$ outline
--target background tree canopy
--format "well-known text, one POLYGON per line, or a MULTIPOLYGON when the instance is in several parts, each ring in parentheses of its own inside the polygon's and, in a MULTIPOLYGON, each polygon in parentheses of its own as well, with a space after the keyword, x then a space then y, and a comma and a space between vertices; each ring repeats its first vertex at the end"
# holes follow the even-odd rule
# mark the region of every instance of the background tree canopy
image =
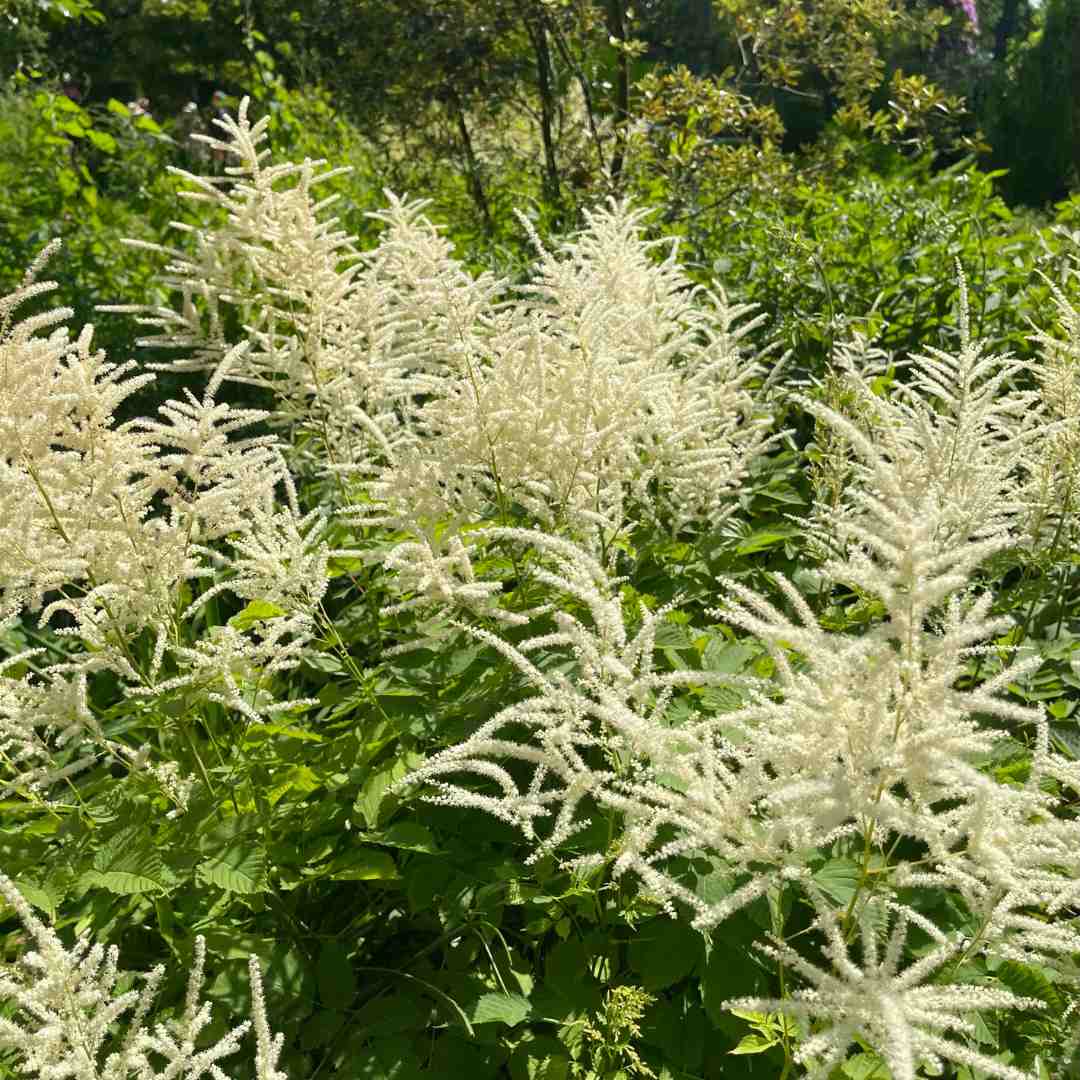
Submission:
MULTIPOLYGON (((580 224, 582 208, 624 194, 655 208, 650 229, 681 238, 691 271, 708 280, 754 221, 804 221, 820 212, 819 185, 838 190, 927 168, 929 176, 966 162, 979 167, 1008 206, 1046 208, 1076 188, 1080 153, 1080 17, 1070 0, 814 0, 646 0, 632 7, 608 0, 108 0, 1 0, 0 50, 5 107, 0 117, 0 280, 14 282, 42 244, 59 235, 71 245, 60 297, 88 319, 95 305, 153 286, 121 237, 150 238, 188 211, 164 166, 221 167, 190 135, 213 130, 213 113, 252 96, 254 115, 271 112, 275 146, 295 157, 329 157, 352 165, 351 178, 334 184, 346 225, 364 237, 375 228, 364 212, 381 200, 381 189, 423 193, 467 260, 519 273, 530 244, 513 211, 522 210, 542 233, 580 224)), ((122 319, 94 317, 106 342, 132 334, 122 319)), ((763 282, 748 288, 748 300, 777 293, 763 282)))
POLYGON ((222 0, 102 0, 97 4, 5 0, 0 61, 9 80, 18 73, 47 81, 71 74, 90 103, 149 97, 157 120, 175 116, 189 99, 206 108, 215 89, 256 95, 272 84, 308 94, 316 89, 380 151, 390 181, 403 167, 429 169, 451 159, 460 170, 485 232, 495 232, 501 182, 510 163, 531 164, 548 210, 567 209, 597 171, 617 182, 635 125, 675 123, 731 145, 776 146, 801 162, 841 167, 870 142, 954 156, 979 149, 991 166, 1010 168, 1001 190, 1010 201, 1039 205, 1063 197, 1077 177, 1080 13, 1066 0, 870 0, 856 5, 843 0, 647 0, 632 7, 609 0, 222 0))

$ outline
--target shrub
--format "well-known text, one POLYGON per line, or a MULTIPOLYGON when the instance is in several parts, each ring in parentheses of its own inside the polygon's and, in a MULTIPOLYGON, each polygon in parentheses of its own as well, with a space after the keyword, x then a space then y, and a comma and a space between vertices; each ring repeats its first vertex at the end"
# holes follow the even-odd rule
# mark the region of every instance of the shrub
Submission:
POLYGON ((1 831, 4 897, 35 946, 0 982, 12 1068, 84 1076, 153 1076, 149 1049, 200 1076, 240 1035, 199 1006, 204 946, 217 969, 208 997, 255 1017, 256 1055, 236 1076, 453 1074, 504 1075, 856 1075, 1065 1076, 1074 1070, 1077 837, 1075 503, 1080 312, 1071 299, 1073 264, 1047 286, 1057 326, 1033 333, 1022 356, 995 352, 982 340, 962 273, 953 338, 901 358, 840 332, 817 382, 796 379, 751 344, 751 312, 693 284, 676 254, 644 239, 640 212, 618 204, 594 209, 581 232, 538 256, 524 285, 467 272, 419 206, 391 198, 380 243, 366 252, 327 215, 318 164, 270 165, 243 108, 220 144, 236 161, 224 182, 184 177, 211 213, 163 272, 175 306, 135 307, 179 355, 165 367, 207 381, 146 418, 117 422, 117 407, 145 382, 63 327, 68 311, 19 316, 49 285, 30 275, 0 306, 0 497, 7 499, 0 572, 7 658, 0 673, 0 744, 12 824, 1 831), (264 413, 221 401, 228 382, 254 383, 271 403, 264 413), (102 942, 111 936, 151 975, 140 994, 102 942), (28 905, 99 939, 68 946, 28 905), (169 954, 193 965, 187 989, 156 967, 169 954), (802 449, 778 428, 784 416, 815 433, 802 449), (160 1026, 144 1023, 158 988, 160 1026))

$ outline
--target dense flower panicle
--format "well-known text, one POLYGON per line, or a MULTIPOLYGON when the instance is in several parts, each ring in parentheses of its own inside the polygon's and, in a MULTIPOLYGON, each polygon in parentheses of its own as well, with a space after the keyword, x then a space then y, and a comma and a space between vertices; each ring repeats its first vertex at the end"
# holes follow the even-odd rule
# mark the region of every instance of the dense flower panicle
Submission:
POLYGON ((589 216, 586 228, 556 255, 543 251, 536 285, 524 286, 525 300, 505 306, 500 327, 476 346, 457 378, 447 377, 414 412, 414 438, 382 464, 373 464, 364 488, 369 501, 351 507, 345 516, 355 524, 403 529, 413 537, 386 556, 386 566, 399 569, 397 586, 404 598, 393 610, 442 604, 494 610, 475 581, 469 559, 480 534, 458 532, 475 521, 521 519, 603 554, 620 533, 649 518, 666 529, 714 528, 737 506, 737 495, 751 465, 776 440, 752 384, 765 378, 760 359, 747 356, 741 339, 761 322, 748 307, 730 305, 722 294, 696 294, 672 258, 656 267, 640 234, 642 214, 613 203, 589 216))
POLYGON ((817 894, 813 896, 831 970, 825 970, 807 961, 801 954, 781 940, 759 946, 764 953, 789 967, 811 985, 783 999, 744 998, 731 1001, 727 1007, 783 1013, 805 1021, 820 1021, 820 1028, 799 1043, 795 1060, 809 1065, 808 1077, 824 1079, 846 1056, 856 1036, 877 1049, 888 1066, 893 1080, 916 1080, 920 1065, 942 1070, 945 1060, 1005 1080, 1033 1080, 1033 1075, 977 1052, 947 1034, 973 1035, 976 1029, 971 1015, 981 1009, 1035 1009, 1044 1003, 1000 988, 962 983, 930 982, 928 978, 962 950, 962 943, 945 939, 934 925, 911 910, 895 905, 867 904, 859 919, 862 966, 852 960, 836 914, 817 894), (930 934, 936 946, 900 971, 904 943, 911 922, 930 934))
POLYGON ((63 310, 17 320, 16 308, 47 289, 28 279, 22 288, 0 302, 0 545, 7 555, 0 564, 0 620, 10 625, 27 613, 38 612, 41 625, 66 621, 52 632, 77 644, 46 664, 41 654, 24 652, 4 668, 26 662, 32 671, 18 678, 0 671, 0 724, 5 790, 38 799, 105 753, 156 778, 175 807, 186 802, 186 780, 133 749, 103 738, 86 703, 86 678, 100 671, 112 671, 133 694, 156 697, 184 688, 256 719, 302 703, 276 703, 267 685, 274 674, 295 665, 313 634, 332 554, 312 514, 303 518, 276 438, 245 433, 267 417, 260 410, 238 409, 214 400, 223 378, 243 358, 244 346, 227 353, 199 399, 190 393, 161 407, 157 418, 116 423, 114 411, 151 376, 135 376, 91 348, 90 327, 73 340, 62 326, 63 310), (277 617, 241 633, 227 626, 202 640, 192 640, 191 621, 201 604, 178 604, 181 589, 224 572, 229 578, 208 588, 210 597, 228 588, 238 599, 264 599, 277 617), (148 661, 132 644, 144 636, 150 641, 148 661), (223 541, 236 553, 232 559, 220 555, 223 541), (283 489, 289 506, 277 502, 283 489))
POLYGON ((842 344, 835 353, 835 408, 799 395, 796 400, 824 425, 826 435, 838 440, 840 455, 846 446, 856 451, 831 489, 839 498, 819 507, 810 527, 860 516, 866 501, 888 492, 888 499, 908 498, 917 493, 937 509, 936 528, 957 541, 1003 535, 1029 517, 1041 505, 1031 485, 1032 464, 1048 434, 1045 400, 1037 391, 1018 389, 1031 365, 1007 355, 988 354, 970 332, 966 283, 960 274, 960 343, 956 353, 930 347, 906 363, 911 375, 906 383, 894 384, 886 396, 875 392, 873 376, 880 374, 889 359, 858 338, 842 344))
MULTIPOLYGON (((1080 311, 1056 282, 1048 282, 1056 311, 1058 333, 1037 332, 1032 339, 1040 351, 1034 368, 1047 418, 1054 426, 1041 443, 1035 460, 1030 484, 1032 509, 1028 524, 1033 544, 1046 539, 1064 549, 1074 544, 1077 504, 1080 499, 1080 311)), ((1071 244, 1069 277, 1080 281, 1080 234, 1066 234, 1071 244)))
POLYGON ((8 670, 27 665, 43 653, 44 649, 31 649, 0 660, 0 758, 6 763, 7 783, 0 790, 0 798, 8 798, 14 791, 25 790, 38 795, 44 794, 54 785, 93 765, 97 759, 96 753, 77 755, 65 765, 57 765, 57 755, 70 743, 77 746, 88 739, 100 746, 105 740, 87 700, 87 679, 84 672, 69 678, 50 671, 44 679, 32 679, 27 675, 17 677, 7 674, 8 670))
POLYGON ((0 873, 0 895, 14 909, 33 944, 15 966, 0 972, 0 999, 16 1006, 13 1018, 0 1018, 0 1048, 18 1051, 23 1072, 46 1078, 78 1080, 167 1080, 179 1076, 192 1080, 206 1075, 216 1080, 229 1080, 218 1062, 240 1050, 242 1038, 253 1024, 256 1033, 255 1080, 287 1080, 277 1066, 283 1036, 271 1036, 265 1012, 260 969, 253 956, 250 963, 253 1021, 242 1022, 210 1046, 196 1047, 211 1018, 211 1005, 200 1001, 204 979, 205 941, 196 937, 183 1014, 149 1025, 150 1011, 165 975, 161 966, 142 976, 143 987, 118 994, 118 950, 80 938, 69 950, 54 932, 40 921, 12 881, 0 873))
MULTIPOLYGON (((120 305, 105 309, 135 312, 143 324, 158 327, 159 333, 140 342, 181 351, 177 360, 156 367, 182 372, 215 368, 234 345, 247 345, 226 376, 231 380, 269 388, 276 396, 275 422, 299 434, 314 434, 320 451, 313 464, 347 471, 366 467, 371 457, 389 458, 400 441, 409 441, 411 406, 417 395, 434 392, 448 373, 458 373, 498 321, 495 297, 506 286, 489 273, 473 278, 453 259, 450 245, 422 215, 425 202, 408 202, 387 193, 388 209, 371 215, 388 227, 375 250, 362 255, 328 212, 336 198, 317 199, 316 189, 347 169, 320 170, 321 162, 266 164, 266 121, 248 122, 246 98, 237 117, 217 121, 229 139, 217 142, 237 164, 229 166, 230 185, 176 170, 195 188, 186 197, 215 205, 224 212, 225 224, 201 229, 175 225, 193 235, 191 253, 148 245, 169 258, 162 282, 180 295, 176 309, 120 305), (235 308, 243 330, 239 342, 226 339, 224 308, 235 308)), ((306 457, 298 439, 293 458, 306 457)))

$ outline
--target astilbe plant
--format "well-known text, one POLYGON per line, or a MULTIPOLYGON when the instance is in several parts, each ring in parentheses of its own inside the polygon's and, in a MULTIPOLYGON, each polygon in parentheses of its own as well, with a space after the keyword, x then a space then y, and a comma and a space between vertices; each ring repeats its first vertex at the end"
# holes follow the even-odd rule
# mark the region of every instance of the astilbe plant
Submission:
POLYGON ((672 531, 713 526, 732 509, 748 468, 771 445, 769 410, 757 386, 765 379, 764 355, 747 348, 748 337, 762 322, 749 308, 691 287, 672 249, 660 262, 643 235, 645 213, 616 202, 593 211, 578 235, 551 252, 532 234, 539 258, 531 281, 517 289, 487 273, 473 278, 455 259, 450 245, 423 215, 424 204, 388 196, 389 207, 373 215, 387 227, 373 251, 361 255, 312 192, 337 171, 318 172, 319 163, 267 165, 266 120, 250 124, 244 102, 236 119, 223 119, 220 147, 234 161, 223 178, 189 176, 189 197, 211 204, 217 216, 193 233, 191 254, 169 250, 162 283, 179 294, 176 310, 127 308, 161 331, 142 343, 183 350, 172 370, 208 369, 236 343, 248 344, 225 376, 274 390, 278 420, 293 430, 293 457, 350 481, 333 498, 354 497, 348 518, 356 526, 402 530, 409 538, 383 558, 399 571, 402 597, 476 597, 465 526, 478 520, 527 521, 573 537, 605 554, 634 521, 651 518, 672 531))
POLYGON ((161 701, 183 689, 186 708, 214 700, 256 721, 304 702, 275 702, 268 683, 275 673, 294 667, 315 630, 331 552, 323 537, 325 518, 302 514, 275 437, 245 433, 266 414, 217 402, 215 394, 237 351, 223 357, 200 399, 189 393, 160 407, 159 418, 116 422, 113 414, 125 399, 155 376, 129 374, 131 365, 115 365, 92 347, 90 326, 73 339, 62 324, 70 313, 60 309, 18 319, 19 307, 55 286, 34 280, 48 250, 15 293, 0 300, 0 547, 0 608, 6 628, 34 615, 53 638, 4 660, 0 676, 0 748, 5 792, 39 798, 106 754, 123 767, 147 771, 181 810, 189 787, 172 762, 105 736, 89 703, 88 686, 102 673, 116 677, 127 694, 161 701), (195 625, 205 601, 228 587, 240 599, 259 599, 271 605, 246 629, 195 625), (230 576, 193 601, 191 589, 225 571, 230 576))
POLYGON ((55 932, 40 921, 14 884, 0 873, 0 896, 14 909, 33 945, 14 966, 0 973, 0 999, 15 1005, 13 1017, 0 1019, 0 1049, 18 1052, 21 1073, 47 1080, 119 1080, 228 1079, 218 1062, 240 1051, 242 1039, 251 1028, 255 1034, 254 1080, 287 1080, 287 1075, 277 1067, 284 1036, 271 1034, 265 1010, 261 971, 254 955, 249 963, 253 1020, 243 1022, 207 1046, 199 1047, 200 1036, 211 1020, 211 1005, 200 1001, 204 981, 205 943, 202 937, 195 938, 182 1013, 153 1020, 151 1012, 166 971, 162 965, 138 977, 142 987, 120 991, 121 981, 128 977, 118 969, 119 951, 83 937, 67 948, 55 932))
MULTIPOLYGON (((1010 700, 1006 691, 1040 665, 1037 654, 1009 656, 985 567, 1005 551, 1059 544, 1064 516, 1052 500, 1073 481, 1075 324, 1058 295, 1067 341, 1043 337, 1037 366, 988 353, 971 336, 964 294, 958 350, 925 349, 886 398, 876 393, 877 354, 859 342, 837 353, 832 399, 790 394, 847 458, 809 524, 830 555, 813 571, 825 589, 871 601, 879 614, 860 635, 827 629, 793 581, 777 574, 771 597, 734 578, 720 580, 712 617, 754 638, 772 659, 769 678, 664 667, 657 638, 678 602, 654 609, 617 577, 619 540, 645 519, 679 537, 713 528, 738 505, 750 466, 774 444, 764 356, 747 348, 751 310, 691 288, 673 252, 655 262, 640 212, 616 202, 591 212, 581 232, 552 252, 537 239, 537 273, 523 288, 466 273, 419 205, 391 198, 380 245, 362 255, 311 192, 331 175, 315 164, 265 165, 265 121, 249 124, 245 105, 212 145, 234 156, 224 181, 188 177, 217 216, 165 270, 180 309, 139 310, 162 332, 146 342, 182 350, 171 370, 209 373, 205 394, 167 403, 156 418, 116 424, 114 411, 143 382, 62 328, 65 311, 16 320, 16 308, 50 287, 33 279, 0 303, 0 523, 0 617, 9 628, 34 612, 70 647, 55 663, 29 648, 0 666, 0 743, 7 789, 36 798, 107 753, 133 769, 147 769, 180 812, 194 781, 148 749, 105 738, 91 703, 93 680, 107 674, 128 694, 195 710, 213 701, 253 722, 306 703, 269 694, 272 677, 297 665, 320 626, 332 556, 326 516, 303 511, 288 467, 327 474, 337 506, 398 582, 386 614, 433 609, 513 665, 525 691, 457 744, 434 755, 395 788, 428 784, 434 802, 483 810, 520 829, 537 859, 551 854, 579 873, 637 879, 643 894, 707 934, 762 898, 772 904, 774 933, 757 947, 779 969, 779 997, 733 999, 730 1008, 783 1014, 787 1060, 824 1079, 857 1041, 877 1053, 896 1080, 953 1065, 1008 1080, 1029 1075, 976 1049, 976 1013, 1041 1008, 1035 996, 1010 992, 991 973, 1005 962, 1037 966, 1049 985, 1075 992, 1080 826, 1061 803, 1080 788, 1080 767, 1053 749, 1043 709, 1010 700), (478 552, 499 549, 528 574, 528 602, 503 603, 502 580, 478 572, 478 552), (216 400, 225 378, 273 390, 277 412, 235 409, 216 400), (208 613, 223 593, 249 605, 247 619, 209 627, 208 613), (597 815, 609 824, 603 849, 571 850, 597 815), (850 870, 851 888, 840 900, 823 870, 830 860, 850 870), (292 441, 243 434, 256 422, 279 422, 292 441), (994 767, 1018 747, 1031 759, 1021 774, 994 767)), ((0 1040, 42 1077, 224 1077, 216 1062, 237 1048, 242 1028, 199 1050, 203 945, 197 942, 183 1015, 146 1027, 161 971, 120 995, 116 952, 83 940, 67 950, 4 876, 0 888, 35 944, 0 985, 18 1015, 0 1022, 0 1040)), ((280 1079, 256 964, 251 965, 257 1076, 280 1079)))
POLYGON ((692 670, 655 671, 652 656, 660 612, 624 612, 618 584, 586 550, 541 532, 495 530, 495 535, 535 550, 548 568, 536 575, 562 597, 534 635, 512 645, 476 624, 469 631, 511 660, 531 691, 457 745, 434 756, 406 781, 432 784, 435 802, 480 808, 520 828, 536 845, 534 857, 561 848, 598 813, 615 828, 610 849, 568 859, 579 868, 609 861, 614 875, 635 873, 649 894, 706 931, 758 898, 794 891, 813 912, 821 958, 778 938, 765 952, 810 985, 781 1000, 734 1002, 732 1007, 789 1012, 804 1024, 796 1059, 824 1078, 857 1037, 880 1054, 897 1080, 913 1080, 919 1067, 948 1061, 1012 1080, 1028 1074, 972 1049, 970 1013, 983 1009, 1039 1007, 987 981, 949 980, 959 964, 977 957, 1033 963, 1074 987, 1080 939, 1067 914, 1075 902, 1080 823, 1059 813, 1059 789, 1077 790, 1076 764, 1052 751, 1043 710, 1009 701, 1004 691, 1040 665, 1038 655, 1019 656, 973 687, 961 689, 972 657, 995 653, 1012 620, 991 616, 992 593, 977 576, 991 556, 1022 544, 1032 505, 1030 475, 1045 441, 1059 436, 1034 393, 1012 389, 1024 366, 1008 357, 987 356, 968 334, 965 310, 959 352, 931 351, 917 359, 912 380, 890 400, 875 397, 868 377, 851 365, 845 377, 876 419, 873 432, 808 397, 799 403, 844 440, 854 461, 844 511, 834 522, 836 556, 818 568, 822 581, 876 600, 883 616, 859 637, 825 630, 791 581, 775 576, 785 610, 739 582, 726 580, 716 617, 755 636, 771 654, 776 674, 767 682, 692 670), (725 712, 671 707, 681 688, 719 683, 740 689, 741 704, 725 712), (814 876, 830 854, 850 860, 856 888, 845 906, 827 899, 814 876), (968 934, 938 929, 911 905, 948 894, 964 913, 968 934), (1001 780, 987 766, 998 753, 1026 741, 1032 765, 1022 782, 1001 780), (725 883, 703 892, 686 869, 704 858, 725 883), (911 924, 935 941, 935 950, 914 960, 904 944, 911 924), (553 648, 567 653, 570 669, 537 668, 532 654, 553 648), (847 946, 856 931, 862 936, 863 966, 850 959, 847 946))

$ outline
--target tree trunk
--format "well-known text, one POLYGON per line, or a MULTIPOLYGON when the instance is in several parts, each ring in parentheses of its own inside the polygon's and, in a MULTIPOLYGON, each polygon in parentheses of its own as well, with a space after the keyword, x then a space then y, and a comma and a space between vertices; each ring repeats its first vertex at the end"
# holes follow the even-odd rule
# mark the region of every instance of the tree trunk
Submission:
MULTIPOLYGON (((617 186, 621 175, 624 160, 625 146, 625 127, 629 113, 629 58, 625 52, 620 49, 617 54, 616 61, 614 107, 613 111, 616 135, 611 165, 611 176, 613 184, 617 186)), ((624 10, 625 0, 607 0, 607 26, 609 37, 623 44, 627 37, 624 10)))
POLYGON ((1020 0, 1004 0, 1002 14, 995 28, 995 42, 993 54, 993 58, 997 63, 1005 60, 1009 41, 1018 29, 1020 0))
POLYGON ((449 96, 449 103, 454 113, 463 151, 467 183, 472 198, 481 216, 484 232, 490 240, 494 234, 494 225, 482 180, 463 105, 457 94, 451 89, 449 96))
POLYGON ((561 203, 560 180, 555 152, 554 131, 556 111, 550 51, 546 24, 542 14, 531 13, 525 20, 536 59, 537 79, 541 108, 541 133, 544 155, 544 167, 542 181, 545 197, 553 207, 558 208, 561 203))

